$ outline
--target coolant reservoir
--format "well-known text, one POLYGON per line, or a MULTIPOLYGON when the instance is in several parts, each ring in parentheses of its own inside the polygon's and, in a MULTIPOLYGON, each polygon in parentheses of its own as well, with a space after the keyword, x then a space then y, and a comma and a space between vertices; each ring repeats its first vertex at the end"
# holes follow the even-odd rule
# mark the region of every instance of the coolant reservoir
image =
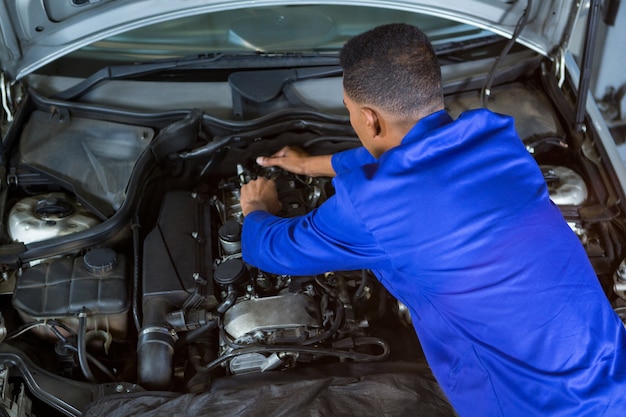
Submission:
POLYGON ((572 205, 576 206, 580 205, 586 201, 588 194, 587 187, 582 177, 577 173, 571 169, 563 166, 542 165, 541 170, 548 186, 550 198, 556 205, 572 205))
POLYGON ((50 320, 55 320, 78 332, 78 315, 84 308, 87 314, 86 325, 87 331, 99 331, 111 334, 114 339, 126 337, 129 303, 127 288, 126 266, 125 257, 109 248, 94 248, 82 257, 68 256, 47 260, 25 269, 17 282, 11 303, 26 323, 38 322, 43 324, 33 331, 41 337, 55 339, 55 335, 44 324, 50 320))
POLYGON ((90 228, 99 223, 99 219, 84 208, 70 194, 55 192, 25 198, 19 201, 11 208, 8 219, 8 232, 11 239, 27 244, 79 232, 90 228))

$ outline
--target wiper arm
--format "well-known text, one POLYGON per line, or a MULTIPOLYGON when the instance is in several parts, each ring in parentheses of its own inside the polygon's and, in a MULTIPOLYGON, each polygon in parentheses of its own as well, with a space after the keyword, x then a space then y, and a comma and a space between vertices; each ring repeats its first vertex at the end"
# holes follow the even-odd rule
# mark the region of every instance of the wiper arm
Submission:
POLYGON ((147 74, 173 68, 183 68, 220 60, 225 55, 220 53, 214 54, 180 58, 176 59, 170 59, 138 64, 129 65, 109 66, 102 68, 77 84, 65 90, 54 95, 53 98, 61 100, 71 100, 80 97, 96 85, 103 81, 118 79, 147 74))
POLYGON ((484 36, 467 40, 450 42, 443 44, 434 46, 434 49, 438 57, 445 57, 477 49, 496 44, 503 41, 502 37, 494 34, 491 34, 484 36))

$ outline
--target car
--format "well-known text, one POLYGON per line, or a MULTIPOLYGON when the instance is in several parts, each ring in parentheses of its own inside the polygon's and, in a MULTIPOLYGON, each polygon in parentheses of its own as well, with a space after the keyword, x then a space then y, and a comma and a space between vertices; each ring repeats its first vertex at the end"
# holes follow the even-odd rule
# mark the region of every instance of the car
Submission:
POLYGON ((594 99, 587 93, 593 53, 593 36, 601 14, 600 2, 474 0, 439 2, 425 0, 357 1, 67 0, 0 1, 1 126, 0 281, 0 410, 10 416, 295 415, 455 415, 424 359, 406 307, 387 292, 369 270, 331 271, 315 276, 276 275, 242 261, 240 187, 259 175, 275 179, 283 208, 280 216, 298 216, 314 209, 333 194, 332 181, 255 165, 255 156, 270 155, 286 145, 297 146, 314 155, 331 153, 360 146, 342 102, 342 73, 337 54, 348 38, 379 25, 398 21, 417 25, 430 36, 442 66, 446 108, 452 116, 480 106, 514 117, 519 136, 543 172, 552 199, 582 243, 606 295, 620 317, 625 317, 626 281, 626 171, 594 99), (567 45, 582 15, 587 14, 585 46, 580 56, 573 55, 567 45))

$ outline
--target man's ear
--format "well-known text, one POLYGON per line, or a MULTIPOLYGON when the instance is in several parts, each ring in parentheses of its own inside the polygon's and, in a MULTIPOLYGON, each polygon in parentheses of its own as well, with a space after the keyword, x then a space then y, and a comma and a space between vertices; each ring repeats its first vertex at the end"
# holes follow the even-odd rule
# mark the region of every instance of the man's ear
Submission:
POLYGON ((362 107, 361 110, 363 114, 368 132, 370 133, 370 137, 378 136, 381 132, 381 120, 377 112, 373 109, 369 107, 362 107))

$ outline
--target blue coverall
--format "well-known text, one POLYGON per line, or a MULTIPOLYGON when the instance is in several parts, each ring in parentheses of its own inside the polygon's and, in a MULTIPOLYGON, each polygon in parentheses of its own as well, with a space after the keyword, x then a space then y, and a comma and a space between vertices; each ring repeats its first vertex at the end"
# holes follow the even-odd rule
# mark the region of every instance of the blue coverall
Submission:
POLYGON ((558 208, 551 202, 542 173, 516 133, 512 118, 481 109, 466 112, 453 121, 444 110, 420 120, 397 146, 375 159, 362 147, 333 155, 332 163, 337 175, 333 180, 336 194, 311 213, 295 218, 280 218, 259 210, 251 213, 244 219, 242 244, 244 260, 270 273, 304 275, 336 270, 371 269, 383 285, 410 309, 415 329, 433 373, 460 416, 594 416, 623 414, 626 403, 626 331, 607 300, 578 237, 571 231, 558 208))

